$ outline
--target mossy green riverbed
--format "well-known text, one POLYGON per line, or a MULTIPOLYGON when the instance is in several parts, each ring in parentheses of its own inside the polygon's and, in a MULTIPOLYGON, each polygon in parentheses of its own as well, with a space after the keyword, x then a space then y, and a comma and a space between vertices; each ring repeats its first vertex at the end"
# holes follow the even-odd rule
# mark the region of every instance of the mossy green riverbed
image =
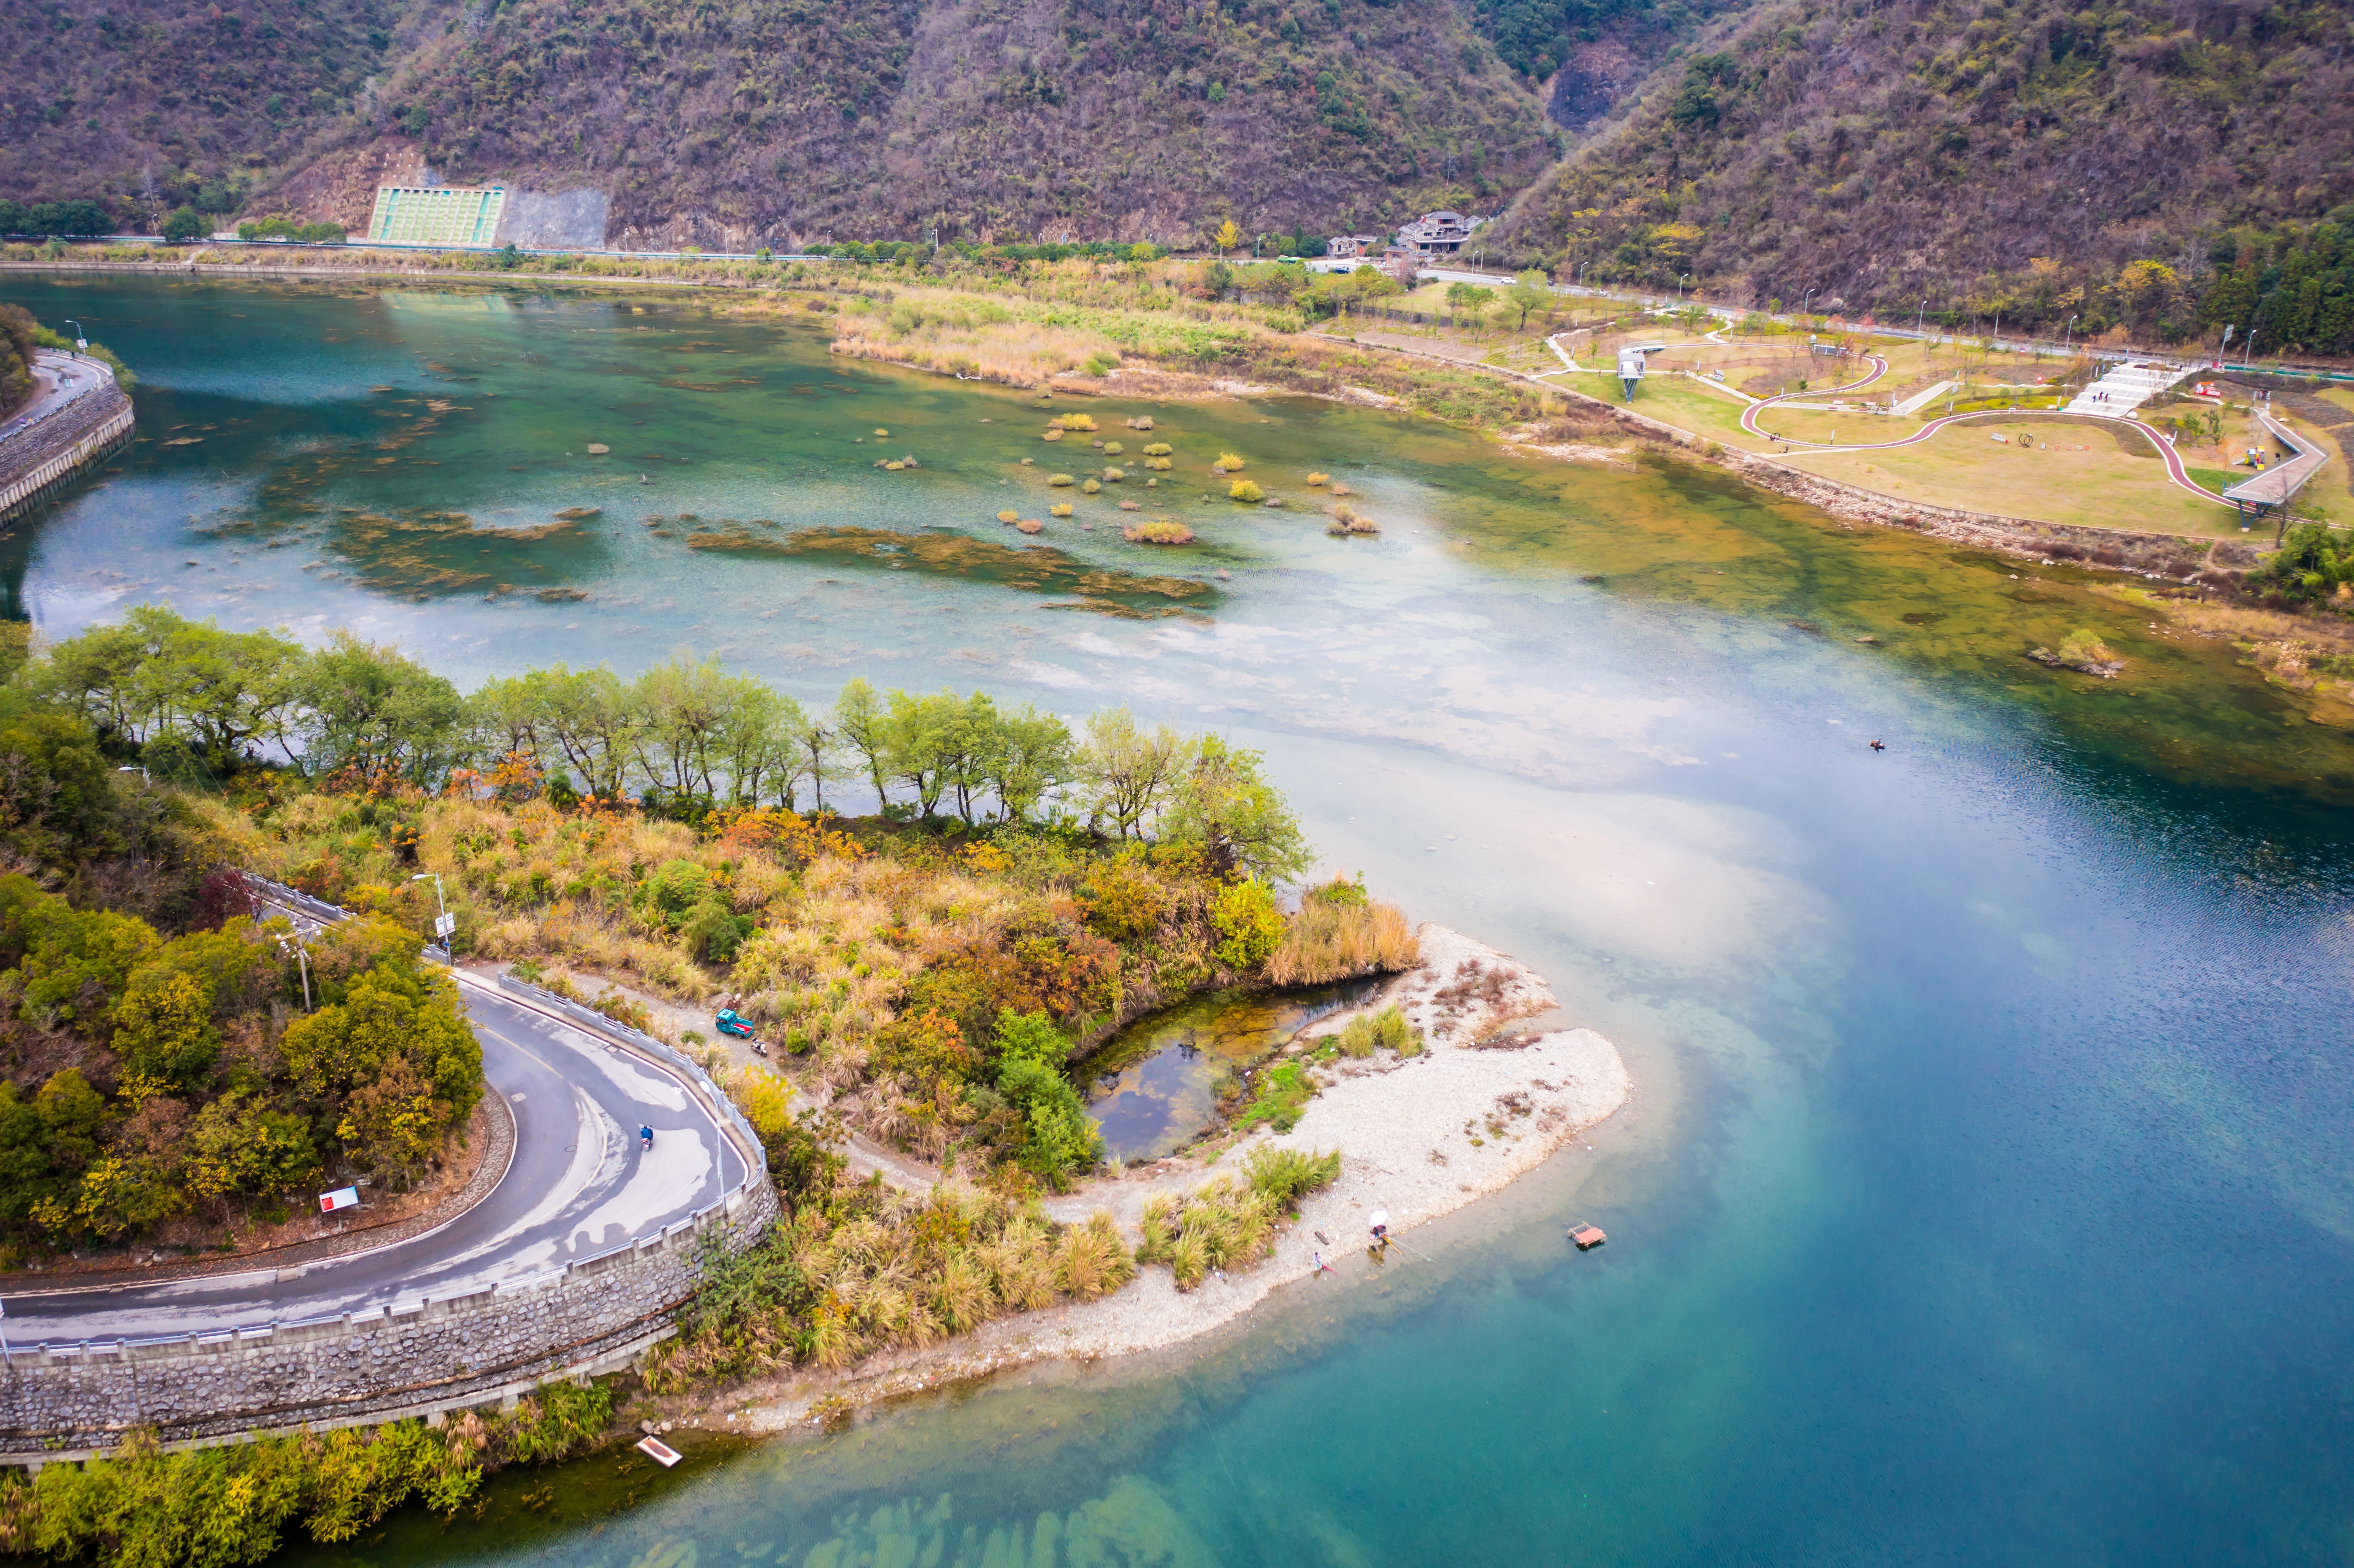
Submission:
POLYGON ((1416 1252, 1280 1291, 1239 1330, 1187 1353, 1023 1372, 905 1402, 799 1439, 706 1450, 659 1478, 614 1455, 499 1481, 479 1518, 407 1513, 314 1563, 771 1563, 2031 1561, 2307 1563, 2354 1553, 2340 1390, 2354 1307, 2354 1171, 2349 1164, 2349 745, 2214 642, 2166 633, 2073 575, 1834 521, 1688 467, 1610 471, 1522 460, 1451 429, 1316 401, 1083 403, 1121 456, 1039 439, 1049 412, 1028 395, 832 359, 819 330, 662 298, 69 278, 12 281, 44 321, 74 315, 139 369, 140 441, 89 486, 0 541, 0 587, 46 633, 63 634, 144 598, 224 620, 396 640, 461 682, 556 659, 638 668, 685 644, 822 701, 850 676, 1220 728, 1265 751, 1332 871, 1525 959, 1625 1055, 1638 1087, 1629 1107, 1510 1192, 1412 1234, 1416 1252), (2085 628, 2128 661, 2115 683, 2048 670, 2023 656, 2085 628), (1379 536, 1328 537, 1310 471, 1341 479, 1379 536), (1206 471, 1225 450, 1283 507, 1237 507, 1206 471), (1118 524, 1166 514, 1194 528, 1194 546, 1129 545, 1118 524), (1111 463, 1131 475, 1091 498, 1044 482, 1111 463), (1158 487, 1128 462, 1152 439, 1177 449, 1158 487), (1580 1255, 1560 1235, 1572 1216, 1603 1224, 1609 1245, 1580 1255))

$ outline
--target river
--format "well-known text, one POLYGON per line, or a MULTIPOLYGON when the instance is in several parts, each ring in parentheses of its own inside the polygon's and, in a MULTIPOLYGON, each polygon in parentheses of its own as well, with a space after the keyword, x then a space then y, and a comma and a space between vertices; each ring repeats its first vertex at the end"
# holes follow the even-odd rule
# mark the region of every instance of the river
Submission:
POLYGON ((558 657, 633 669, 689 646, 821 702, 851 675, 1220 728, 1265 751, 1332 869, 1534 963, 1574 1022, 1617 1041, 1638 1086, 1630 1107, 1513 1192, 1412 1234, 1413 1253, 1293 1288, 1215 1343, 1142 1362, 1043 1369, 907 1402, 797 1441, 698 1444, 677 1473, 611 1457, 504 1478, 457 1521, 406 1511, 363 1542, 289 1560, 366 1564, 1770 1563, 2323 1563, 2354 1558, 2354 1189, 2349 821, 2354 751, 2214 644, 2169 634, 2075 576, 1830 520, 1690 468, 1597 469, 1531 461, 1427 421, 1295 398, 1208 406, 1077 399, 1110 440, 1177 448, 1163 485, 1049 492, 1087 448, 1039 440, 1048 412, 1025 395, 832 359, 822 326, 699 298, 15 278, 8 294, 47 321, 74 315, 139 371, 140 442, 88 488, 0 542, 0 589, 52 636, 148 598, 225 622, 396 640, 461 683, 558 657), (2085 626, 2129 661, 2115 683, 2048 670, 2022 655, 2085 626), (1327 537, 1305 472, 1342 479, 1380 536, 1327 537), (1284 509, 1204 499, 1206 461, 1233 450, 1284 509), (1198 531, 1182 550, 1121 541, 1117 496, 1198 531), (1571 1216, 1609 1231, 1592 1255, 1562 1243, 1571 1216), (1002 506, 1049 523, 1033 542, 994 520, 1002 506))

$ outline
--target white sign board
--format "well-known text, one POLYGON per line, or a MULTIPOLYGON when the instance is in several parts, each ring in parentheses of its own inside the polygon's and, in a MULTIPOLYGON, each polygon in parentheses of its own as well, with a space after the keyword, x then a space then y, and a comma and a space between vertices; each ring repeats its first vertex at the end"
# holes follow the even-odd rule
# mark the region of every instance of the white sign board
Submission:
POLYGON ((634 1447, 655 1460, 666 1468, 673 1467, 680 1462, 682 1456, 656 1437, 649 1436, 642 1439, 634 1447))
POLYGON ((319 1197, 320 1213, 331 1213, 343 1210, 360 1206, 360 1196, 356 1187, 347 1187, 321 1193, 319 1197))
POLYGON ((437 937, 448 938, 454 932, 456 919, 454 915, 446 913, 438 916, 434 925, 434 930, 437 937))

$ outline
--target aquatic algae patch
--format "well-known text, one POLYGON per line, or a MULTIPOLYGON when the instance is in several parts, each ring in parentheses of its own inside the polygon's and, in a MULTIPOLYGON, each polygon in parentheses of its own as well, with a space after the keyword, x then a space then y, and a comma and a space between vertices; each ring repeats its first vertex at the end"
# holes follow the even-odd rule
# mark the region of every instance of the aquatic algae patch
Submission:
POLYGON ((1052 608, 1083 608, 1123 616, 1170 613, 1164 600, 1212 604, 1218 597, 1213 585, 1186 577, 1137 573, 1092 566, 1053 546, 1015 546, 950 533, 911 534, 855 525, 822 526, 779 536, 759 534, 748 525, 734 523, 702 530, 687 535, 688 547, 700 551, 786 558, 807 557, 846 565, 919 571, 1034 591, 1076 596, 1080 603, 1052 608))
MULTIPOLYGON (((603 542, 571 516, 524 528, 482 527, 465 512, 429 510, 397 514, 345 509, 329 527, 325 546, 348 566, 354 579, 373 589, 420 600, 440 594, 479 591, 514 581, 519 575, 575 567, 581 552, 600 547, 603 542)), ((562 588, 551 590, 567 598, 586 598, 586 590, 562 588)))

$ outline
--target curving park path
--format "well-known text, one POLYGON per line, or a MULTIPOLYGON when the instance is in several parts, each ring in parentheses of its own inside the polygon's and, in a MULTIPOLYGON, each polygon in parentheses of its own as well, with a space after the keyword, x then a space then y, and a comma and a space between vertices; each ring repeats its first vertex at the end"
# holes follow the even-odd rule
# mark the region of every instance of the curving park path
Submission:
MULTIPOLYGON (((1832 397, 1871 385, 1887 372, 1886 360, 1873 355, 1872 372, 1856 381, 1824 391, 1778 395, 1748 406, 1742 413, 1739 425, 1745 432, 1760 439, 1819 451, 1861 451, 1892 450, 1925 442, 1946 426, 1986 417, 1988 410, 1943 417, 1928 421, 1914 433, 1896 440, 1870 443, 1831 443, 1777 434, 1760 428, 1756 418, 1769 408, 1789 399, 1832 397)), ((2133 427, 2152 441, 2167 468, 2170 482, 2179 488, 2224 507, 2232 504, 2190 479, 2178 451, 2155 427, 2134 417, 2088 414, 2081 411, 2063 415, 2071 422, 2090 418, 2133 427)), ((2062 417, 2062 410, 2001 410, 2000 418, 2029 419, 2062 417)))
MULTIPOLYGON (((461 1295, 527 1279, 656 1232, 720 1202, 750 1176, 744 1152, 719 1125, 714 1111, 674 1070, 577 1027, 462 971, 454 971, 483 1055, 486 1092, 502 1096, 514 1116, 516 1139, 509 1167, 476 1204, 435 1228, 402 1240, 300 1266, 146 1283, 112 1281, 7 1293, 1 1324, 12 1347, 153 1338, 310 1320, 461 1295), (656 1129, 652 1151, 640 1150, 639 1127, 656 1129)), ((309 929, 345 913, 272 887, 261 896, 309 929)))

